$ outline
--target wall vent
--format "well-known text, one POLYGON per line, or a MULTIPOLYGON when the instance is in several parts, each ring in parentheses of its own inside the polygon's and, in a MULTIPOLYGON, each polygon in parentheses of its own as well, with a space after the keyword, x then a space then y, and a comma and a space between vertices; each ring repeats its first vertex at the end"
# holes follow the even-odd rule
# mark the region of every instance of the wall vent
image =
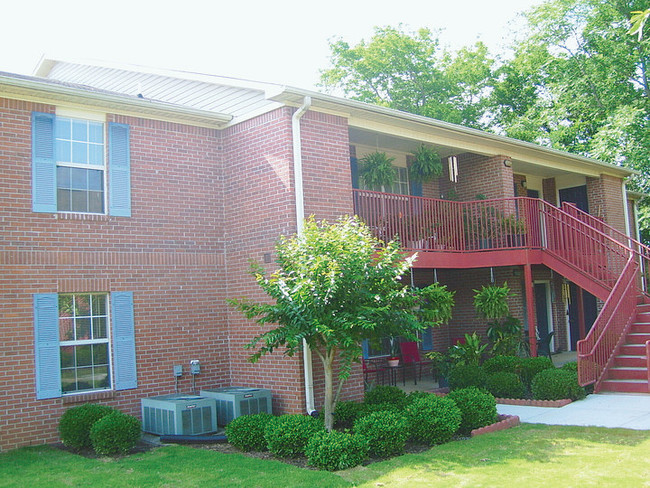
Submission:
POLYGON ((214 399, 193 395, 173 394, 146 398, 141 400, 143 431, 158 435, 195 435, 211 433, 217 431, 217 418, 216 403, 214 399))
POLYGON ((240 387, 226 387, 222 388, 210 389, 200 391, 201 396, 212 398, 216 400, 217 406, 217 414, 219 425, 226 425, 235 418, 244 415, 263 413, 272 413, 272 398, 271 391, 267 389, 240 387))

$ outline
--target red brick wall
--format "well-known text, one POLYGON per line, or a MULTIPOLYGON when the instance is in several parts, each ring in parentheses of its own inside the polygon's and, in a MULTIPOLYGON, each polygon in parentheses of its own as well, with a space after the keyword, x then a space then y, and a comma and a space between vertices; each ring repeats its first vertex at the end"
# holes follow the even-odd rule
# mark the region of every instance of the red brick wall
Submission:
POLYGON ((553 205, 557 206, 557 194, 556 183, 555 178, 548 178, 543 180, 542 184, 543 186, 543 194, 542 198, 549 203, 553 205))
POLYGON ((474 200, 479 195, 484 195, 487 199, 512 197, 514 192, 512 168, 504 165, 503 161, 510 158, 503 156, 488 157, 466 153, 458 156, 458 182, 455 187, 460 200, 474 200))
MULTIPOLYGON (((88 401, 104 396, 102 402, 139 416, 139 400, 143 397, 174 392, 173 364, 182 364, 187 373, 190 359, 199 359, 203 367, 196 383, 197 388, 224 386, 230 382, 228 364, 219 360, 227 351, 228 338, 222 311, 225 307, 224 229, 222 164, 217 145, 218 135, 215 131, 121 116, 108 118, 131 125, 132 218, 35 213, 31 212, 31 110, 54 112, 53 107, 3 100, 0 104, 0 206, 3 210, 3 239, 0 256, 3 271, 0 280, 0 309, 3 340, 0 349, 6 369, 0 380, 0 415, 1 449, 56 440, 57 420, 71 400, 88 401), (37 293, 128 291, 134 291, 134 312, 139 388, 134 390, 68 397, 41 401, 35 399, 32 294, 37 293)), ((180 380, 180 391, 190 392, 192 379, 186 373, 180 380)))
POLYGON ((605 222, 624 233, 626 232, 623 195, 622 192, 622 180, 617 178, 606 175, 601 175, 600 178, 587 178, 587 190, 590 214, 604 219, 605 222))

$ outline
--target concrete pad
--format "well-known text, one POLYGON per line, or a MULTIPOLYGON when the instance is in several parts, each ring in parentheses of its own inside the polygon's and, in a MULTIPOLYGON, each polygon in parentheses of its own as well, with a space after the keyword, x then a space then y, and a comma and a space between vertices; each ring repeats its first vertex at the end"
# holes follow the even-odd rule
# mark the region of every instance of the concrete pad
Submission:
POLYGON ((560 408, 551 408, 508 405, 497 405, 498 414, 517 415, 522 423, 535 423, 551 425, 597 426, 615 428, 625 428, 637 430, 650 430, 650 395, 636 394, 600 394, 596 395, 589 395, 586 399, 575 402, 560 408))

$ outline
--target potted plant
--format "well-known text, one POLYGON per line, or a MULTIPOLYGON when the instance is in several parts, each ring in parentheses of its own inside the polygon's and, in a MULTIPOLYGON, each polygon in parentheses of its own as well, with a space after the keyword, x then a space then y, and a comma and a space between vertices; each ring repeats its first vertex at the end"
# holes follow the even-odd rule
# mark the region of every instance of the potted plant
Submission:
POLYGON ((445 354, 437 351, 425 352, 425 356, 431 361, 433 378, 437 381, 440 388, 449 387, 447 379, 451 366, 451 359, 445 354))
POLYGON ((387 359, 388 367, 398 367, 400 358, 399 355, 399 342, 397 337, 391 335, 390 340, 390 355, 387 359))
POLYGON ((394 158, 390 157, 384 152, 375 151, 366 155, 359 160, 359 176, 367 187, 374 190, 380 190, 393 184, 397 174, 397 168, 392 165, 394 158))
POLYGON ((500 218, 503 233, 507 236, 507 243, 508 247, 520 247, 524 245, 525 240, 526 226, 524 221, 520 219, 514 214, 500 218))
POLYGON ((426 182, 441 176, 443 169, 440 157, 435 150, 423 144, 421 144, 416 151, 412 153, 414 158, 409 167, 409 176, 412 181, 422 182, 426 182))

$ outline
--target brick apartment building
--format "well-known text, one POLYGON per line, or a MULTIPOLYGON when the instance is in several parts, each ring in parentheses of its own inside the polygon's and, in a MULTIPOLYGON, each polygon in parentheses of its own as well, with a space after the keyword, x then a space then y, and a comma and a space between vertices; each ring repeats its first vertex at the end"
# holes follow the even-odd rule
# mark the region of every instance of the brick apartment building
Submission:
MULTIPOLYGON (((634 206, 623 185, 630 171, 593 160, 406 113, 293 88, 204 75, 44 60, 33 77, 0 72, 0 219, 1 225, 0 324, 3 339, 0 351, 4 366, 0 381, 0 450, 57 440, 57 420, 66 408, 84 402, 101 402, 138 416, 141 398, 176 392, 175 364, 185 367, 177 388, 183 392, 225 386, 252 386, 272 389, 275 412, 302 412, 311 401, 316 409, 322 404, 323 378, 316 360, 313 365, 314 401, 306 387, 304 359, 273 354, 252 365, 243 347, 259 330, 225 302, 235 297, 263 298, 248 271, 251 259, 272 270, 277 236, 293 234, 304 215, 327 220, 355 212, 370 220, 377 215, 363 212, 363 203, 393 195, 437 205, 460 205, 481 195, 512 212, 521 212, 525 202, 555 206, 570 201, 622 234, 635 236, 634 206), (400 170, 393 188, 377 193, 357 189, 356 160, 375 149, 389 153, 400 170), (442 178, 420 186, 408 181, 407 163, 410 153, 421 143, 437 149, 445 164, 442 178), (200 360, 201 373, 195 377, 188 374, 190 360, 200 360)), ((504 241, 481 248, 452 239, 443 244, 444 225, 422 243, 402 241, 406 247, 420 252, 412 280, 417 286, 439 281, 457 292, 453 322, 426 335, 423 347, 444 349, 464 333, 486 329, 471 307, 473 289, 492 282, 507 282, 515 294, 510 307, 532 333, 555 331, 554 350, 575 350, 577 340, 583 338, 609 293, 565 264, 542 258, 543 243, 504 241)), ((363 378, 359 367, 348 382, 343 396, 349 399, 363 396, 363 378)))

